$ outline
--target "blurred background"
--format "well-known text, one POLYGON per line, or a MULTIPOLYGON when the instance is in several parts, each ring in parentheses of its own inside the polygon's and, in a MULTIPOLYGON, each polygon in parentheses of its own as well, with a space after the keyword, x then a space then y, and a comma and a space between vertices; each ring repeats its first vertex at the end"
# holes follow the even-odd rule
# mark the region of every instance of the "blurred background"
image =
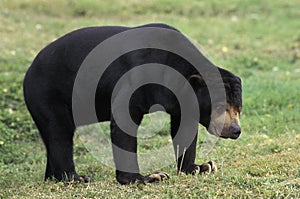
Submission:
MULTIPOLYGON (((300 183, 300 65, 300 1, 296 0, 283 1, 279 0, 254 0, 250 1, 228 0, 224 1, 212 0, 208 1, 150 0, 143 1, 133 0, 122 1, 112 0, 97 1, 89 0, 22 0, 0 0, 0 188, 0 198, 25 197, 33 198, 62 197, 106 197, 111 198, 118 197, 155 198, 162 197, 183 198, 246 197, 299 197, 300 183), (241 118, 242 128, 242 135, 237 141, 227 140, 220 140, 208 156, 197 160, 198 164, 211 159, 216 161, 220 168, 220 172, 211 176, 177 176, 175 164, 163 169, 171 174, 171 179, 158 185, 151 185, 140 188, 135 185, 122 187, 115 182, 113 169, 103 166, 91 156, 77 137, 75 139, 75 159, 79 173, 85 173, 93 176, 96 182, 89 185, 79 185, 49 182, 43 183, 46 156, 44 147, 37 130, 25 106, 23 98, 22 83, 26 71, 37 54, 44 46, 70 31, 84 27, 110 25, 135 26, 154 22, 166 23, 177 28, 197 45, 209 59, 219 66, 229 70, 241 77, 243 82, 243 110, 241 118)), ((139 150, 143 152, 153 148, 158 148, 170 142, 168 122, 163 129, 154 136, 140 141, 139 150)), ((201 135, 207 134, 203 128, 199 127, 201 135)), ((199 145, 203 141, 203 136, 199 137, 199 145)), ((109 131, 108 126, 104 127, 109 131)))

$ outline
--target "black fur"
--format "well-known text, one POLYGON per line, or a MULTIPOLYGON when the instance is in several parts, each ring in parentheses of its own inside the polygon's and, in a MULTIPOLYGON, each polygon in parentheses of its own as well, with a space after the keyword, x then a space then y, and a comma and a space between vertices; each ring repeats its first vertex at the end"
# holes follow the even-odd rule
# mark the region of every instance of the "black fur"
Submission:
MULTIPOLYGON (((108 27, 92 27, 80 29, 67 34, 53 42, 43 49, 36 57, 25 76, 24 83, 24 91, 25 101, 28 108, 45 144, 47 151, 47 164, 45 178, 49 178, 54 177, 58 180, 78 180, 82 179, 76 174, 73 158, 73 136, 76 128, 72 116, 72 90, 75 78, 79 68, 82 62, 91 50, 104 40, 113 35, 129 29, 128 27, 123 27, 112 26, 108 27)), ((111 115, 111 94, 115 84, 121 76, 131 68, 146 63, 159 63, 167 65, 178 71, 187 79, 194 75, 199 75, 195 69, 184 59, 169 52, 157 49, 143 49, 128 53, 115 60, 104 73, 98 85, 96 95, 96 109, 99 121, 111 121, 111 138, 113 143, 121 148, 134 152, 137 152, 137 139, 128 135, 119 129, 111 115)), ((138 89, 131 98, 130 111, 133 120, 139 125, 144 114, 148 113, 150 107, 154 104, 161 104, 171 116, 171 135, 174 137, 180 121, 180 110, 178 102, 175 96, 166 88, 162 86, 154 84, 149 84, 138 89)), ((240 108, 242 104, 241 95, 241 82, 239 78, 226 70, 219 68, 221 75, 226 86, 227 102, 236 108, 240 108)), ((210 99, 207 88, 198 88, 196 83, 193 88, 202 99, 199 109, 201 114, 200 123, 208 128, 210 121, 210 99)), ((181 170, 187 173, 191 173, 194 167, 196 144, 196 137, 192 144, 186 151, 181 170)), ((144 177, 138 173, 129 173, 116 170, 117 179, 120 183, 125 184, 139 180, 144 177)), ((172 27, 162 24, 149 24, 144 26, 159 27, 176 30, 172 27)), ((129 164, 134 164, 138 167, 137 159, 133 159, 129 164)), ((180 157, 178 163, 178 169, 181 164, 182 157, 180 157)), ((114 156, 122 154, 114 154, 114 156)))

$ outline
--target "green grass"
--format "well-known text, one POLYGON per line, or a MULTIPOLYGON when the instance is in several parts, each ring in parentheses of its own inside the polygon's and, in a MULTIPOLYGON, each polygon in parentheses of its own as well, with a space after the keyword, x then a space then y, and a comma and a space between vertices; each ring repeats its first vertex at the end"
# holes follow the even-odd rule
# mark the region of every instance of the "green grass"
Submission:
MULTIPOLYGON (((0 188, 0 198, 67 198, 71 197, 88 198, 202 198, 240 198, 300 198, 300 49, 300 2, 296 0, 283 1, 277 0, 266 0, 240 1, 236 0, 220 1, 216 0, 206 1, 177 1, 165 0, 143 1, 132 0, 121 2, 116 0, 99 2, 90 0, 45 1, 33 0, 0 0, 0 188), (72 30, 87 26, 104 25, 123 25, 134 26, 151 22, 163 22, 175 26, 195 42, 199 48, 204 49, 205 54, 218 65, 230 70, 243 78, 243 112, 241 118, 243 133, 238 140, 219 140, 208 156, 196 159, 198 163, 209 160, 215 160, 220 168, 217 174, 206 176, 176 176, 175 164, 162 169, 171 174, 171 179, 161 183, 144 186, 133 185, 123 186, 117 184, 112 169, 97 162, 84 146, 77 136, 75 140, 75 159, 79 173, 92 175, 96 182, 89 184, 69 184, 49 182, 43 182, 46 157, 44 147, 37 130, 26 109, 22 93, 22 83, 25 72, 40 49, 56 38, 72 30)), ((140 151, 158 148, 169 142, 168 125, 159 134, 139 143, 140 151)), ((201 127, 200 142, 206 133, 201 127)), ((103 128, 108 131, 107 123, 103 128)))

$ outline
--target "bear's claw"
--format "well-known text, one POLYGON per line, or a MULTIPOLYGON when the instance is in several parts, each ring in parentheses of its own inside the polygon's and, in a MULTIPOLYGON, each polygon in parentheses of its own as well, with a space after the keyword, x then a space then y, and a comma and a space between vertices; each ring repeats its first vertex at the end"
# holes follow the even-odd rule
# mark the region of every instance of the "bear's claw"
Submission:
POLYGON ((194 169, 191 173, 194 175, 199 174, 208 174, 213 173, 217 171, 217 168, 214 162, 212 161, 208 161, 210 162, 204 163, 201 165, 196 165, 194 169))
POLYGON ((93 181, 92 177, 82 175, 74 174, 73 173, 71 180, 72 181, 82 183, 88 183, 93 182, 93 181))
POLYGON ((142 178, 139 182, 140 183, 144 183, 142 184, 149 183, 163 181, 163 179, 167 179, 171 178, 168 176, 170 175, 165 172, 154 172, 156 173, 150 174, 142 178))

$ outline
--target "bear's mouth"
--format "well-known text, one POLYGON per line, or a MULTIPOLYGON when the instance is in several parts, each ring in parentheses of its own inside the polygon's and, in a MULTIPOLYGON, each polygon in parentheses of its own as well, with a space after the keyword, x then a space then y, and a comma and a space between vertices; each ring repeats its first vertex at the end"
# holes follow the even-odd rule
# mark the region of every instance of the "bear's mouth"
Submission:
POLYGON ((219 131, 216 126, 212 125, 211 125, 207 131, 211 134, 217 137, 223 138, 224 139, 228 139, 228 138, 232 139, 236 140, 235 139, 239 138, 240 134, 241 133, 233 134, 235 133, 230 133, 228 128, 228 131, 224 130, 227 128, 223 128, 219 131))
POLYGON ((233 139, 235 140, 239 138, 240 134, 231 134, 230 136, 226 136, 220 135, 221 138, 228 139, 228 138, 233 139))

